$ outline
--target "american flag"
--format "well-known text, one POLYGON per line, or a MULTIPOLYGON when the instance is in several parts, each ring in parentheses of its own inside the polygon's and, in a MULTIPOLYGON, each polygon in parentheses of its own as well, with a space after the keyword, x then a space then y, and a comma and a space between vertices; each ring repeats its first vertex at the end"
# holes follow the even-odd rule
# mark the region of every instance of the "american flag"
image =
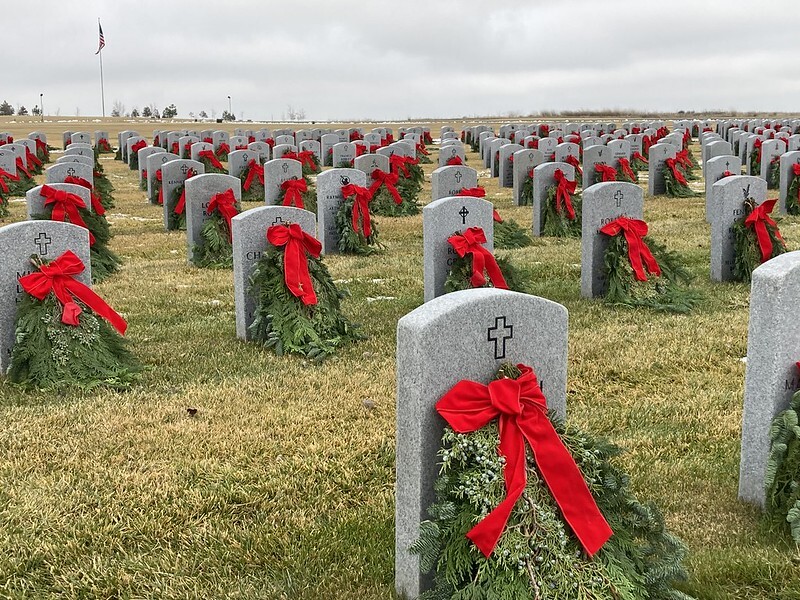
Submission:
POLYGON ((97 52, 95 53, 96 55, 100 53, 100 51, 104 48, 105 44, 103 31, 99 21, 98 19, 99 35, 99 46, 97 52))

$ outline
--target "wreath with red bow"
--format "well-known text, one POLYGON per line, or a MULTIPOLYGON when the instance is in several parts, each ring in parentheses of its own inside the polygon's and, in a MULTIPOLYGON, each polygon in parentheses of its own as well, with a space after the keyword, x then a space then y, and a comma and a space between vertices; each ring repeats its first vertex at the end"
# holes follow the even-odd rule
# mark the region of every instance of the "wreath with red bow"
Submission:
POLYGON ((733 224, 735 256, 733 270, 733 278, 737 281, 750 283, 753 270, 763 263, 787 251, 785 242, 779 230, 778 223, 769 216, 778 200, 774 199, 757 204, 754 199, 747 197, 744 202, 745 215, 733 224))

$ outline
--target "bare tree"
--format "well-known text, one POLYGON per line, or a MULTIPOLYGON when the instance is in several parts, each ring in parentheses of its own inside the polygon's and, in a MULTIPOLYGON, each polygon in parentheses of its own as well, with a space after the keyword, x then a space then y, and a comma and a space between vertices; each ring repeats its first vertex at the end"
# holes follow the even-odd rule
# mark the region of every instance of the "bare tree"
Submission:
POLYGON ((115 100, 112 107, 111 116, 114 117, 119 117, 125 115, 125 105, 121 101, 115 100))

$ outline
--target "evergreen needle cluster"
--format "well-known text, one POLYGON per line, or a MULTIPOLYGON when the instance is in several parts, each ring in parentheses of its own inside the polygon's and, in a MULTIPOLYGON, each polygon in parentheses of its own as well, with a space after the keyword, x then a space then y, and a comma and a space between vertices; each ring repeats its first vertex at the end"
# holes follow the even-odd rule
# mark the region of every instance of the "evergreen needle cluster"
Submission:
POLYGON ((800 545, 800 392, 795 392, 787 409, 779 414, 772 422, 770 430, 771 447, 766 469, 765 482, 767 512, 774 518, 788 525, 794 542, 800 545))

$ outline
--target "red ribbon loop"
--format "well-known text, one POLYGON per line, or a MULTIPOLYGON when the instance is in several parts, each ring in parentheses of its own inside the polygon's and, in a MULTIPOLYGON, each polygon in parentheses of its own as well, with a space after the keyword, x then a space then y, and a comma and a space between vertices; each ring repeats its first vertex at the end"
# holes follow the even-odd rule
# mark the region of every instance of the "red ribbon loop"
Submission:
POLYGON ((661 276, 661 270, 654 257, 642 238, 647 235, 648 227, 644 221, 632 219, 625 217, 619 217, 598 230, 602 233, 613 237, 623 231, 628 247, 629 261, 634 272, 635 278, 640 281, 648 281, 645 272, 645 267, 650 274, 661 276))
POLYGON ((228 143, 224 142, 220 142, 220 143, 216 151, 217 156, 227 155, 230 151, 230 147, 228 143))
POLYGON ((556 191, 556 212, 560 214, 562 210, 562 206, 566 210, 569 220, 576 220, 576 214, 571 200, 576 191, 577 181, 569 181, 564 173, 561 169, 556 169, 554 173, 554 178, 557 184, 556 191))
POLYGON ((42 300, 52 291, 63 307, 62 314, 62 322, 72 326, 79 325, 78 316, 82 312, 79 306, 75 303, 75 299, 79 300, 91 309, 97 315, 107 320, 123 336, 127 327, 126 321, 117 313, 99 296, 87 286, 73 277, 85 270, 85 266, 79 258, 72 251, 68 250, 48 264, 41 266, 39 272, 32 273, 19 278, 19 283, 26 292, 37 299, 42 300))
POLYGON ((665 164, 670 170, 674 179, 678 184, 683 185, 689 185, 683 174, 680 170, 677 160, 673 158, 668 158, 670 159, 666 159, 665 164))
POLYGON ((463 196, 484 198, 486 194, 485 188, 479 187, 475 187, 473 188, 463 188, 458 192, 457 196, 463 196))
POLYGON ((675 159, 681 165, 685 167, 692 167, 692 162, 688 155, 688 150, 682 150, 678 152, 677 151, 675 159))
POLYGON ((648 160, 640 153, 635 151, 632 154, 631 159, 634 160, 638 160, 646 164, 648 164, 648 160))
MULTIPOLYGON (((81 209, 86 209, 86 205, 80 196, 63 190, 53 188, 45 184, 42 187, 40 193, 45 199, 45 206, 52 205, 51 218, 56 221, 67 222, 66 219, 71 223, 88 229, 78 210, 81 209)), ((91 231, 89 233, 90 245, 94 245, 95 239, 91 231)))
POLYGON ((198 153, 198 158, 208 160, 210 164, 216 168, 220 169, 224 169, 223 165, 220 162, 215 154, 210 150, 203 150, 198 153))
POLYGON ((42 166, 42 163, 36 155, 30 151, 30 150, 26 145, 26 159, 29 163, 33 163, 35 166, 40 167, 42 166))
POLYGON ((578 158, 572 155, 565 156, 564 162, 574 167, 574 168, 578 174, 582 175, 582 170, 580 162, 578 158))
POLYGON ((601 182, 612 182, 616 181, 617 171, 612 166, 604 164, 595 164, 595 171, 601 175, 601 182))
POLYGON ((354 195, 354 201, 352 211, 352 227, 354 231, 362 233, 367 239, 371 234, 371 225, 369 209, 369 203, 372 199, 372 193, 369 188, 362 187, 351 183, 346 185, 341 188, 344 199, 354 195), (361 221, 361 227, 359 227, 359 216, 361 221))
POLYGON ((255 177, 257 176, 263 187, 264 184, 264 168, 259 162, 254 159, 251 159, 248 164, 248 173, 242 188, 246 191, 249 191, 255 177))
POLYGON ((30 179, 31 178, 31 174, 30 173, 25 166, 23 162, 21 157, 16 157, 16 167, 18 172, 20 171, 24 174, 26 178, 30 179))
POLYGON ((93 211, 97 214, 101 216, 105 214, 105 210, 98 195, 94 193, 92 184, 84 178, 72 176, 66 176, 63 182, 82 186, 90 191, 90 197, 93 211))
POLYGON ((470 280, 473 287, 482 287, 487 283, 484 274, 484 270, 489 275, 489 279, 495 288, 508 289, 508 286, 493 254, 482 245, 487 241, 483 229, 479 227, 470 227, 465 232, 448 237, 448 241, 459 256, 463 257, 467 254, 472 254, 472 264, 473 272, 470 280))
POLYGON ((486 385, 464 379, 450 389, 436 404, 436 410, 457 433, 472 433, 498 418, 500 436, 499 453, 506 461, 503 472, 507 497, 490 513, 468 532, 467 536, 487 558, 491 555, 506 525, 514 506, 524 491, 527 481, 525 440, 531 448, 537 467, 567 522, 589 556, 594 555, 611 536, 613 532, 597 506, 577 465, 547 417, 547 403, 532 369, 520 363, 521 376, 517 379, 499 379, 486 385))
POLYGON ((463 165, 463 162, 460 156, 456 155, 447 160, 446 165, 447 166, 459 166, 463 165))
POLYGON ((131 153, 137 155, 137 161, 138 159, 138 151, 148 146, 145 140, 140 140, 136 142, 131 146, 131 153))
POLYGON ((291 293, 306 305, 313 305, 317 304, 317 298, 310 275, 306 255, 307 253, 316 258, 320 256, 322 245, 317 239, 303 231, 299 224, 293 224, 287 225, 272 225, 267 231, 267 240, 276 247, 286 246, 284 253, 284 268, 285 282, 291 293))
POLYGON ((304 203, 302 193, 307 192, 307 185, 305 179, 301 179, 284 181, 280 186, 280 188, 284 193, 284 199, 282 205, 287 206, 294 206, 298 208, 304 209, 304 203))
POLYGON ((636 175, 631 168, 629 159, 622 157, 618 159, 620 169, 623 174, 630 178, 631 180, 636 181, 636 175))
POLYGON ((402 203, 403 199, 396 188, 399 178, 398 174, 384 171, 376 168, 371 174, 371 177, 373 181, 369 189, 371 194, 373 195, 379 190, 381 186, 384 186, 398 205, 402 203))
MULTIPOLYGON (((163 206, 163 183, 159 188, 158 196, 157 200, 158 204, 163 206)), ((162 170, 158 168, 155 174, 155 178, 157 182, 162 183, 163 179, 162 170)))
POLYGON ((775 228, 775 234, 778 239, 783 240, 777 228, 777 224, 769 215, 772 211, 778 199, 772 199, 765 201, 756 207, 745 220, 745 225, 751 228, 755 231, 761 254, 761 263, 765 262, 772 257, 773 246, 767 226, 771 226, 775 228))
POLYGON ((236 206, 236 200, 232 188, 221 193, 215 194, 211 199, 206 210, 206 214, 209 215, 216 211, 223 217, 227 225, 228 240, 232 242, 232 230, 231 221, 239 212, 236 206))

